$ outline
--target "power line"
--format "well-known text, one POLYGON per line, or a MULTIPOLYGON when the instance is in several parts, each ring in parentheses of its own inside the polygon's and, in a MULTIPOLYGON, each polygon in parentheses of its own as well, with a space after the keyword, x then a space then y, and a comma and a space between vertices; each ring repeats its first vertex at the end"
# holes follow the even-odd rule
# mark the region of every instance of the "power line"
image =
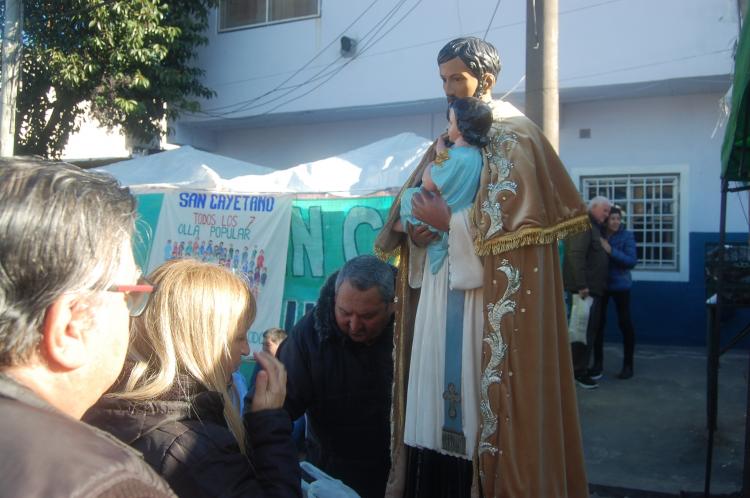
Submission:
MULTIPOLYGON (((363 17, 379 0, 375 0, 369 4, 367 8, 363 11, 336 37, 303 65, 296 70, 288 77, 271 90, 251 100, 252 101, 256 101, 265 96, 278 90, 302 71, 321 55, 337 41, 363 17)), ((206 110, 209 112, 228 108, 234 105, 228 105, 206 110)))
POLYGON ((243 111, 274 104, 301 87, 305 86, 323 78, 322 82, 300 95, 292 97, 271 109, 260 114, 267 114, 280 107, 299 99, 317 89, 335 76, 346 67, 376 44, 406 18, 423 0, 420 0, 413 6, 397 21, 384 32, 380 33, 406 3, 407 0, 401 0, 365 34, 360 42, 363 46, 355 55, 340 66, 326 73, 326 71, 342 58, 341 56, 325 66, 319 71, 300 84, 285 88, 279 88, 279 90, 286 90, 286 92, 268 101, 261 103, 247 101, 234 104, 236 108, 231 111, 218 114, 204 113, 216 117, 226 117, 230 119, 244 119, 244 117, 231 118, 230 115, 243 111))
MULTIPOLYGON (((244 101, 239 102, 225 107, 232 107, 232 110, 216 115, 205 112, 214 117, 227 117, 233 114, 263 106, 272 104, 283 98, 299 88, 325 77, 331 73, 322 74, 344 57, 339 56, 303 82, 289 87, 283 87, 284 83, 292 79, 299 71, 288 78, 274 89, 258 97, 244 101), (260 99, 277 91, 286 91, 281 95, 276 96, 270 100, 260 103, 255 103, 260 99)), ((363 40, 367 38, 373 31, 377 29, 391 18, 407 0, 401 0, 363 36, 363 40)), ((328 47, 337 41, 344 34, 345 30, 329 44, 328 47)), ((357 57, 358 53, 343 66, 345 66, 357 57)), ((353 23, 346 29, 348 30, 354 23, 353 23)), ((335 68, 332 72, 338 72, 335 68)), ((358 18, 362 18, 363 13, 358 18)))
MULTIPOLYGON (((298 96, 292 98, 286 101, 263 113, 264 114, 268 114, 281 107, 299 99, 307 95, 321 86, 331 79, 355 59, 353 58, 348 61, 339 68, 330 76, 322 82, 306 92, 298 96)), ((360 53, 366 52, 369 48, 373 46, 389 33, 409 16, 423 0, 418 0, 399 20, 377 39, 371 42, 368 46, 364 47, 360 53)))
POLYGON ((602 76, 635 69, 639 69, 664 65, 666 64, 694 59, 711 55, 715 55, 731 51, 733 49, 720 49, 717 50, 675 58, 667 60, 654 62, 631 66, 605 71, 595 73, 591 73, 583 75, 560 78, 560 81, 567 81, 598 76, 602 76))
POLYGON ((501 0, 498 0, 496 4, 495 8, 489 22, 486 30, 482 38, 484 40, 486 40, 486 37, 489 31, 496 14, 500 4, 501 0))

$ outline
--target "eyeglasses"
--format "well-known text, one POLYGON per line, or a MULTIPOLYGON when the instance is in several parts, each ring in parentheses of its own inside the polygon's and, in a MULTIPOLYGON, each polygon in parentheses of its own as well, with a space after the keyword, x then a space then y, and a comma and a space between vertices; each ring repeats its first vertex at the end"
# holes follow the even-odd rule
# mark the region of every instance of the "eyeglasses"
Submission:
POLYGON ((151 294, 156 290, 156 286, 147 281, 144 277, 139 279, 136 285, 114 285, 106 290, 110 292, 120 292, 125 294, 127 308, 131 317, 137 317, 143 312, 147 305, 151 294))

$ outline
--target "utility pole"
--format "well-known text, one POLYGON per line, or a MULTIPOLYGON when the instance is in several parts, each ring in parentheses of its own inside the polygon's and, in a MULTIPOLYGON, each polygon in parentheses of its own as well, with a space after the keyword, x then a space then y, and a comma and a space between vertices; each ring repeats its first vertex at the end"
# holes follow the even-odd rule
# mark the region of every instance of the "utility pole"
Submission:
POLYGON ((15 123, 16 99, 19 84, 22 42, 23 16, 23 9, 22 0, 5 0, 5 9, 4 32, 2 47, 2 114, 0 118, 0 157, 12 157, 14 153, 15 123))
POLYGON ((540 127, 557 152, 559 148, 559 100, 558 77, 558 0, 527 0, 526 35, 526 62, 525 107, 526 115, 540 127))

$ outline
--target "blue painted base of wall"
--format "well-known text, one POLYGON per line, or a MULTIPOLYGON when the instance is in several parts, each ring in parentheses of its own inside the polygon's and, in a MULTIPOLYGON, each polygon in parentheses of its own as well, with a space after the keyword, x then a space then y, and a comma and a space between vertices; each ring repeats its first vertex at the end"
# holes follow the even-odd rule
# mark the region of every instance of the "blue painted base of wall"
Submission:
MULTIPOLYGON (((631 311, 636 334, 636 343, 687 346, 705 346, 706 340, 707 319, 704 269, 706 244, 718 242, 718 233, 691 233, 689 238, 690 244, 690 281, 677 283, 669 282, 634 282, 631 292, 631 311)), ((750 324, 750 308, 723 308, 725 316, 722 322, 722 345, 726 344, 744 327, 750 324)), ((621 341, 613 302, 609 303, 605 341, 612 342, 621 341)), ((748 234, 743 233, 727 234, 727 242, 748 242, 748 234)), ((750 337, 745 337, 735 348, 750 349, 750 337)))

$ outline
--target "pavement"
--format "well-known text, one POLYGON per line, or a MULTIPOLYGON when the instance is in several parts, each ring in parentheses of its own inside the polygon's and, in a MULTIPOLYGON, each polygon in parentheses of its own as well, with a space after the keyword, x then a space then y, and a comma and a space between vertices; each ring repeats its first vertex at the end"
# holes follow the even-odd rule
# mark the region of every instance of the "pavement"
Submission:
MULTIPOLYGON (((622 363, 622 345, 605 343, 604 377, 599 381, 599 388, 590 390, 577 388, 578 401, 587 471, 592 498, 642 498, 703 497, 707 448, 706 397, 706 349, 636 345, 633 379, 621 380, 616 378, 622 363)), ((745 424, 748 382, 748 350, 729 350, 720 359, 717 430, 715 434, 711 483, 711 497, 741 497, 745 448, 745 424)))

